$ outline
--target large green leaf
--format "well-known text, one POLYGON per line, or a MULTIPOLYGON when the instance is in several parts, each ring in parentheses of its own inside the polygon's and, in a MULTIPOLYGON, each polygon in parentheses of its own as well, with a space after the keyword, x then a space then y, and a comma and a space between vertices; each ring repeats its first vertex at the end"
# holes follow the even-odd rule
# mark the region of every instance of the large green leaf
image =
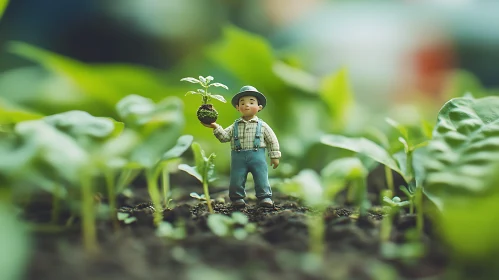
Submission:
MULTIPOLYGON (((0 149, 0 178, 9 183, 8 185, 20 191, 17 187, 25 188, 31 186, 52 192, 57 185, 68 183, 73 186, 79 182, 81 171, 90 163, 90 158, 88 154, 81 146, 77 144, 73 138, 41 120, 34 120, 22 122, 17 124, 12 135, 1 142, 0 149)), ((57 192, 61 196, 65 196, 66 190, 57 192)))
POLYGON ((78 141, 87 144, 92 144, 90 140, 104 140, 119 134, 123 129, 123 123, 117 122, 109 118, 99 117, 95 117, 84 111, 75 110, 53 115, 42 118, 45 122, 70 135, 78 141))
POLYGON ((497 186, 487 181, 498 172, 496 167, 499 160, 499 97, 488 97, 480 99, 464 98, 455 98, 446 103, 439 112, 438 121, 433 132, 433 137, 428 146, 428 156, 425 161, 426 176, 425 187, 425 192, 442 200, 443 204, 447 200, 459 196, 483 196, 497 191, 497 186))
POLYGON ((365 138, 353 138, 340 135, 334 135, 332 134, 321 137, 321 143, 334 147, 345 149, 359 153, 364 155, 378 162, 387 166, 393 170, 397 172, 402 176, 409 182, 411 178, 410 178, 409 174, 404 173, 399 166, 396 161, 385 149, 373 142, 365 138))

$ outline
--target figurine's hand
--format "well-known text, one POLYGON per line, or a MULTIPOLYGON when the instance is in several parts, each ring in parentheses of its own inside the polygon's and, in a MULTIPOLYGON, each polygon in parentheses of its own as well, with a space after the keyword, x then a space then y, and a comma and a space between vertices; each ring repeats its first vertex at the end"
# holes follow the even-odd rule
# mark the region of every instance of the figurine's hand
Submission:
POLYGON ((217 124, 216 123, 206 124, 201 122, 202 125, 206 127, 215 129, 217 126, 217 124))
POLYGON ((271 161, 270 165, 274 167, 272 168, 275 169, 278 167, 279 163, 279 159, 277 158, 272 158, 271 161))

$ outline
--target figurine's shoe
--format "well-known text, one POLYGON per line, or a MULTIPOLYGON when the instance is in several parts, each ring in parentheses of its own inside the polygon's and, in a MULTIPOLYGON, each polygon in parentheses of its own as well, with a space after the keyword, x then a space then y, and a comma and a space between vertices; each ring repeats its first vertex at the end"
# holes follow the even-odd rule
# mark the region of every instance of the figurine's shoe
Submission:
POLYGON ((242 207, 246 206, 246 204, 244 200, 245 199, 238 199, 233 201, 232 202, 232 206, 239 208, 242 207))
POLYGON ((274 202, 269 198, 265 198, 259 201, 259 206, 269 208, 273 208, 274 206, 274 202))

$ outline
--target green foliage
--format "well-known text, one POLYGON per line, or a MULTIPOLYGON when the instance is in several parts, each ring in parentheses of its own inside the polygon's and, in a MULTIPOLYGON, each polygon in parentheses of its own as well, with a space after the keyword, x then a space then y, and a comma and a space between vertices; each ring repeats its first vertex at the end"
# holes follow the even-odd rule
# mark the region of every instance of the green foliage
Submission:
POLYGON ((213 214, 209 215, 207 220, 207 224, 211 231, 216 235, 222 237, 233 237, 239 240, 245 239, 248 235, 256 230, 256 225, 252 223, 249 223, 247 216, 240 212, 233 212, 230 217, 222 214, 213 214))
POLYGON ((447 198, 463 196, 481 196, 489 194, 494 191, 495 186, 491 185, 487 178, 491 178, 497 171, 496 164, 499 160, 499 97, 487 97, 482 99, 464 98, 455 98, 446 103, 439 112, 438 121, 433 133, 434 137, 428 146, 428 156, 425 163, 426 171, 425 192, 433 197, 438 196, 438 204, 443 206, 447 198))
POLYGON ((410 174, 404 173, 398 163, 396 159, 386 150, 377 144, 372 141, 365 138, 356 138, 348 137, 340 135, 329 134, 322 137, 321 140, 322 143, 330 146, 349 150, 365 155, 372 159, 389 167, 398 173, 403 176, 406 181, 410 181, 412 179, 410 174))
POLYGON ((214 166, 215 168, 214 161, 216 155, 213 153, 206 157, 204 150, 202 150, 201 146, 195 141, 192 145, 192 149, 194 154, 195 160, 195 166, 189 166, 185 164, 179 165, 179 169, 184 171, 195 177, 197 179, 202 183, 206 181, 207 182, 211 182, 217 179, 214 175, 214 166))
POLYGON ((158 100, 167 95, 173 95, 180 91, 184 91, 185 87, 177 87, 173 85, 165 86, 165 75, 157 71, 136 65, 118 64, 88 64, 53 53, 22 42, 12 42, 7 46, 10 52, 35 62, 43 66, 46 70, 31 66, 8 71, 0 77, 0 95, 6 99, 43 113, 50 114, 77 109, 86 111, 95 115, 103 115, 115 117, 114 105, 124 96, 137 92, 147 92, 148 97, 158 100))
POLYGON ((212 98, 224 103, 226 103, 226 102, 225 98, 221 95, 214 95, 210 93, 209 94, 208 88, 213 86, 216 87, 221 87, 227 90, 229 89, 226 85, 219 83, 210 83, 215 79, 211 76, 204 77, 199 75, 199 79, 197 79, 190 77, 182 78, 181 81, 184 81, 196 84, 199 84, 204 89, 197 89, 197 91, 189 91, 185 94, 187 95, 201 95, 203 103, 201 104, 207 104, 212 98))
POLYGON ((216 179, 214 175, 214 171, 215 167, 214 162, 216 155, 212 152, 207 158, 204 151, 198 143, 194 142, 191 146, 194 154, 195 160, 195 166, 191 166, 184 164, 179 165, 178 168, 184 171, 193 176, 200 181, 203 185, 204 194, 207 202, 208 208, 210 213, 213 213, 210 196, 209 194, 208 183, 216 179))
POLYGON ((437 124, 433 132, 433 137, 428 146, 429 153, 425 161, 426 172, 425 193, 439 206, 441 213, 434 218, 444 239, 454 251, 454 258, 467 265, 477 265, 486 264, 499 253, 499 243, 497 237, 499 232, 493 224, 499 212, 499 192, 497 191, 499 154, 499 97, 488 97, 477 99, 467 97, 453 99, 446 103, 439 112, 437 124))
POLYGON ((141 142, 139 146, 135 148, 130 156, 130 161, 135 162, 146 168, 151 168, 158 163, 164 153, 174 146, 184 125, 183 112, 183 106, 181 100, 176 97, 167 97, 156 104, 151 99, 136 95, 129 95, 120 100, 116 105, 116 109, 120 117, 125 123, 129 127, 137 133, 141 138, 141 142))
POLYGON ((67 112, 53 115, 43 118, 44 121, 61 131, 69 135, 77 141, 82 147, 92 148, 102 142, 118 135, 123 131, 124 125, 123 123, 115 121, 109 118, 103 118, 95 117, 84 111, 75 110, 67 112))
POLYGON ((183 222, 179 222, 176 226, 168 222, 163 221, 158 227, 156 231, 156 235, 160 237, 161 237, 174 240, 182 240, 186 238, 187 234, 186 230, 185 225, 183 222))

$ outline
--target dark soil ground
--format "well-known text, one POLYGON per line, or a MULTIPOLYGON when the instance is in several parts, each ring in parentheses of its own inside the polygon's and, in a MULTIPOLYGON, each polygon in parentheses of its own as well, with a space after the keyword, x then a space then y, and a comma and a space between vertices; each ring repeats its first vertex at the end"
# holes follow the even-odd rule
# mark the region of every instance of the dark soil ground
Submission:
MULTIPOLYGON (((430 231, 426 232, 422 239, 425 251, 422 257, 400 256, 394 259, 381 251, 380 227, 383 216, 373 209, 365 219, 359 219, 353 207, 328 208, 324 215, 325 229, 325 255, 323 261, 308 253, 308 237, 307 216, 317 214, 302 206, 298 200, 276 193, 274 197, 276 208, 270 209, 257 207, 255 201, 249 201, 247 208, 235 209, 228 203, 214 203, 214 212, 228 215, 237 210, 248 216, 249 220, 257 225, 257 231, 251 234, 244 240, 218 237, 211 232, 207 225, 207 205, 194 199, 179 200, 173 209, 164 211, 164 220, 173 223, 184 220, 187 234, 184 240, 173 240, 157 237, 152 221, 151 210, 146 207, 134 211, 137 221, 128 225, 122 224, 116 231, 109 222, 99 222, 98 229, 100 252, 90 257, 84 253, 80 230, 76 229, 57 233, 36 233, 36 247, 26 274, 27 279, 48 280, 69 279, 73 280, 88 279, 102 280, 151 279, 260 279, 423 279, 440 279, 445 270, 446 262, 444 251, 433 238, 430 231)), ((409 241, 408 237, 415 227, 415 216, 403 214, 394 219, 391 241, 401 244, 409 241)), ((122 200, 119 206, 134 206, 122 200)), ((427 223, 427 230, 432 227, 427 223)))

